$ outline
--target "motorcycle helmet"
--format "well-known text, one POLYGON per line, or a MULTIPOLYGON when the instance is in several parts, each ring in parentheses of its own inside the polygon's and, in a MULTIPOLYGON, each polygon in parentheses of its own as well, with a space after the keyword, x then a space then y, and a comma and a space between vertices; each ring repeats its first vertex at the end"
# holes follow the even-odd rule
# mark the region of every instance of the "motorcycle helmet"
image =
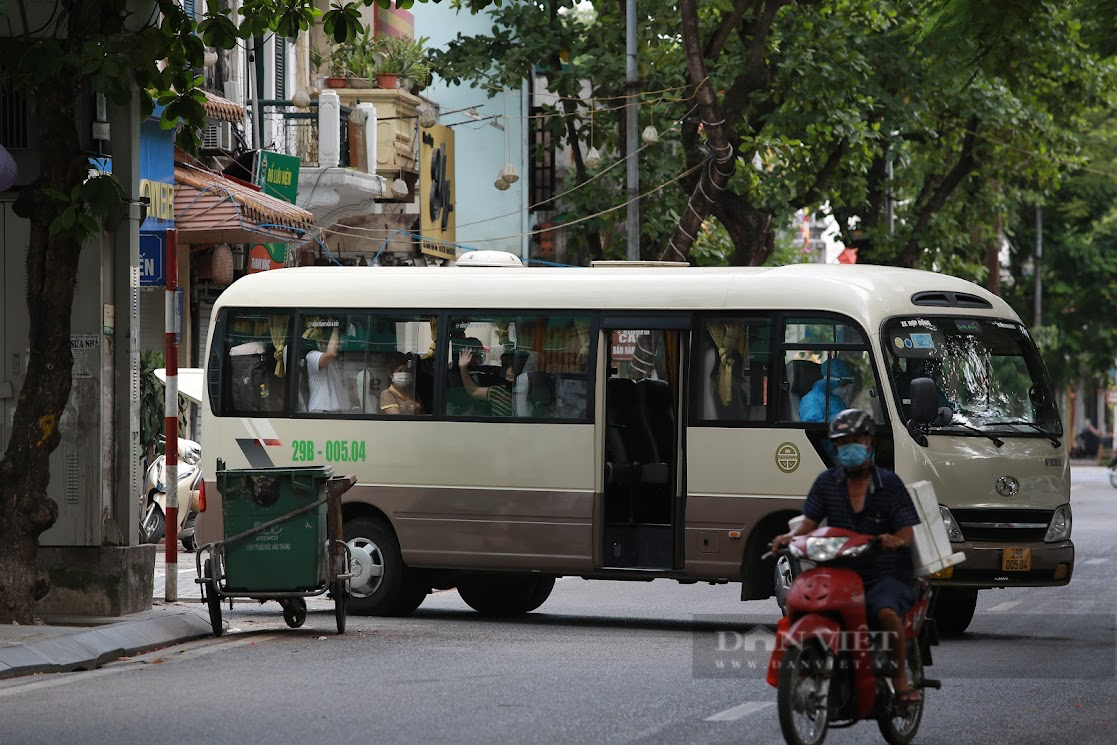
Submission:
POLYGON ((829 440, 836 440, 848 436, 865 435, 873 435, 873 420, 869 413, 861 409, 852 408, 841 411, 829 424, 829 440))

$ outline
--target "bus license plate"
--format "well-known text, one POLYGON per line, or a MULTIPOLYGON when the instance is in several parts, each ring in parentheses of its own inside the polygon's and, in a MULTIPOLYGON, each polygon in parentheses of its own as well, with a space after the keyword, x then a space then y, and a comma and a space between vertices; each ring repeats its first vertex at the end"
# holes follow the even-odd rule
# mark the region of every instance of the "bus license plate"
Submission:
POLYGON ((1010 547, 1004 549, 1002 559, 1002 571, 1030 571, 1030 547, 1010 547))

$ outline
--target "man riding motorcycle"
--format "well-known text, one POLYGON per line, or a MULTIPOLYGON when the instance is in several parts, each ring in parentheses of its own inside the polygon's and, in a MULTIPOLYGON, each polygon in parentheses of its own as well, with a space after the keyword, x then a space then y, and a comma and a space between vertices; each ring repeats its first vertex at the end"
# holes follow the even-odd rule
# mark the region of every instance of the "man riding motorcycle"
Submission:
POLYGON ((794 531, 776 537, 771 543, 773 552, 786 545, 796 536, 812 532, 825 518, 830 526, 879 537, 882 551, 865 554, 852 566, 863 579, 868 618, 874 619, 894 641, 890 653, 896 666, 893 680, 898 700, 905 702, 920 701, 921 693, 911 688, 906 678, 906 643, 902 618, 912 604, 913 571, 910 550, 914 537, 912 526, 920 522, 910 496, 899 477, 893 472, 876 467, 873 461, 872 417, 861 409, 845 409, 830 422, 829 437, 836 447, 839 465, 822 473, 811 488, 803 507, 804 519, 794 531))

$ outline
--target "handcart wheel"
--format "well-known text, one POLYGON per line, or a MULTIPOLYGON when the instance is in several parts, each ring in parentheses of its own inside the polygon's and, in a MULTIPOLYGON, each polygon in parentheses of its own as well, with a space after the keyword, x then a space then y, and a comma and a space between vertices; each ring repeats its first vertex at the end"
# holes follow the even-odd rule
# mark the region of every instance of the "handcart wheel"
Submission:
POLYGON ((346 631, 347 609, 347 603, 348 595, 344 581, 336 581, 331 584, 331 593, 334 599, 335 609, 335 615, 338 634, 342 634, 346 631))
POLYGON ((213 571, 212 560, 207 559, 204 564, 204 578, 208 581, 203 584, 205 592, 212 629, 215 636, 220 637, 223 633, 224 629, 221 616, 220 599, 216 590, 217 580, 213 571))
POLYGON ((306 620, 307 608, 304 598, 296 598, 283 602, 283 611, 284 619, 288 626, 292 628, 298 628, 302 626, 306 620))

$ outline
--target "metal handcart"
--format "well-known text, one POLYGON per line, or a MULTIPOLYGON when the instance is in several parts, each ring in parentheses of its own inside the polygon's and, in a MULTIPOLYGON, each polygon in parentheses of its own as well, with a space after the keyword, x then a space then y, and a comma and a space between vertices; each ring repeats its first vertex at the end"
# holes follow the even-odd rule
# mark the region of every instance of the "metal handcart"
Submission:
POLYGON ((242 598, 260 602, 279 601, 285 620, 292 629, 304 624, 307 612, 305 598, 328 593, 333 597, 338 634, 345 632, 351 554, 342 537, 341 495, 355 483, 354 477, 333 477, 332 466, 283 467, 227 470, 219 459, 216 477, 222 497, 222 516, 225 539, 198 547, 195 557, 199 579, 215 637, 223 633, 221 601, 242 598))

